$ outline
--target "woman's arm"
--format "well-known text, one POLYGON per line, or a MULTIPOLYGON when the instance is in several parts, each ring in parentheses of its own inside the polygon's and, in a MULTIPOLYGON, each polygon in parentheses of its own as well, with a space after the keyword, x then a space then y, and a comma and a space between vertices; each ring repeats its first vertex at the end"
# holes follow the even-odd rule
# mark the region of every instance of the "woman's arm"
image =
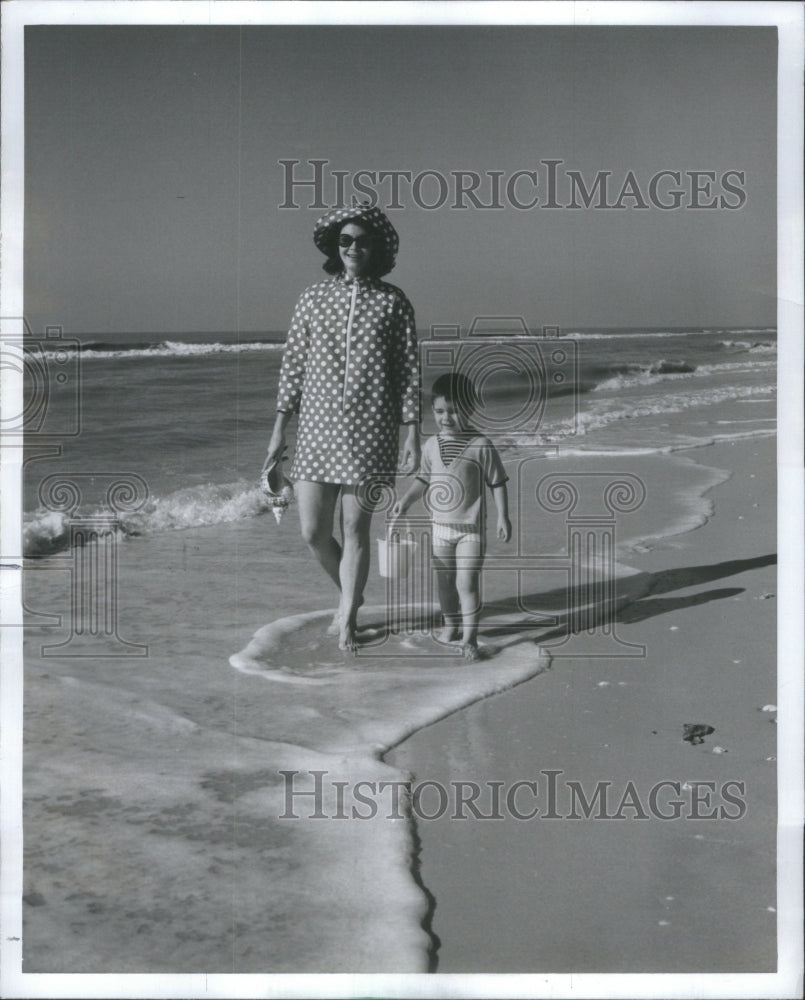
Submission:
POLYGON ((264 462, 262 471, 264 472, 277 461, 281 461, 282 455, 285 449, 285 431, 292 414, 287 411, 277 411, 276 419, 268 447, 266 458, 264 462))
POLYGON ((295 307, 284 350, 277 395, 277 410, 292 413, 297 412, 301 401, 309 347, 308 310, 308 293, 304 292, 295 307))
POLYGON ((416 471, 419 467, 421 459, 421 452, 419 434, 419 429, 416 423, 407 424, 408 429, 403 448, 403 455, 402 459, 401 472, 408 474, 416 471))
POLYGON ((403 449, 402 471, 410 473, 419 468, 420 456, 419 426, 421 418, 420 409, 420 376, 419 355, 413 306, 401 291, 397 306, 398 311, 397 328, 397 342, 398 346, 394 376, 401 386, 401 422, 409 426, 403 449))
POLYGON ((298 411, 301 399, 307 360, 309 338, 307 320, 307 294, 303 293, 295 308, 283 355, 277 397, 277 413, 262 472, 281 459, 285 448, 285 433, 287 425, 294 412, 298 411))

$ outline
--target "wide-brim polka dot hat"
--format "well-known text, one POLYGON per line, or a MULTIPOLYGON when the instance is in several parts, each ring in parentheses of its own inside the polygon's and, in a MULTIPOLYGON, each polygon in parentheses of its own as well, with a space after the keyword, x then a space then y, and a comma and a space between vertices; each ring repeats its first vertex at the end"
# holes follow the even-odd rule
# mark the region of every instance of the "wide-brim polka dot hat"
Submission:
POLYGON ((314 242, 318 249, 329 257, 336 252, 336 237, 342 226, 348 222, 358 223, 367 227, 377 237, 383 241, 386 253, 393 259, 397 253, 399 245, 399 238, 395 229, 387 217, 380 209, 366 205, 361 205, 332 210, 318 220, 314 229, 314 242))

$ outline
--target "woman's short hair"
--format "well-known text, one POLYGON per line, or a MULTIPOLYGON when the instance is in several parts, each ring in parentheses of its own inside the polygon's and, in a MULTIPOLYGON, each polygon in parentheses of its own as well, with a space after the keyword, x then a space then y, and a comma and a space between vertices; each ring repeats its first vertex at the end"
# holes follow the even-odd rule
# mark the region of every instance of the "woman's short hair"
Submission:
MULTIPOLYGON (((367 275, 376 278, 381 278, 390 272, 396 264, 396 258, 388 250, 384 242, 371 229, 365 222, 359 220, 354 223, 368 229, 373 238, 372 252, 367 267, 367 275)), ((324 245, 327 258, 323 264, 323 268, 328 274, 335 275, 344 272, 344 264, 339 254, 338 239, 342 228, 348 224, 351 220, 341 224, 324 245)))
POLYGON ((355 207, 332 210, 318 220, 314 230, 314 242, 327 258, 323 265, 324 270, 330 274, 337 274, 344 271, 344 266, 338 251, 338 238, 344 226, 349 222, 362 226, 373 238, 372 254, 369 260, 368 272, 372 277, 379 278, 390 272, 394 268, 399 242, 398 235, 387 216, 379 209, 366 203, 355 207))

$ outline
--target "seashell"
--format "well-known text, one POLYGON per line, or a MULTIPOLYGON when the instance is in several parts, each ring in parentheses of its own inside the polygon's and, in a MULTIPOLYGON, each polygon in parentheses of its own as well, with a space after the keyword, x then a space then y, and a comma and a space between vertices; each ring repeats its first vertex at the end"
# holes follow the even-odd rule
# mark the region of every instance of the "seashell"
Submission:
POLYGON ((683 724, 684 735, 682 740, 688 742, 692 745, 697 745, 704 742, 704 737, 714 732, 714 727, 707 724, 683 724))

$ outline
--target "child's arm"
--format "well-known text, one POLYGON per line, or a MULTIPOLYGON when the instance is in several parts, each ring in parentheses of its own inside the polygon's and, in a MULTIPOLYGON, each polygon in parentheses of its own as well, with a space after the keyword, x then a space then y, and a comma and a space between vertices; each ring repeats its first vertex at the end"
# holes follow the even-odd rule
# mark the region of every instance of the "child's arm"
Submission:
POLYGON ((503 482, 491 488, 493 498, 497 511, 497 536, 506 542, 510 540, 512 533, 512 528, 508 513, 508 497, 506 483, 503 482))
POLYGON ((512 535, 512 528, 508 513, 508 496, 506 484, 508 477, 499 454, 493 443, 487 439, 487 446, 485 450, 485 464, 486 480, 489 485, 497 511, 497 536, 508 543, 512 535))
POLYGON ((402 498, 396 503, 392 509, 392 519, 395 520, 405 514, 409 507, 422 498, 428 485, 426 481, 417 477, 408 488, 402 498))
POLYGON ((430 471, 430 457, 427 445, 422 451, 420 469, 414 480, 400 499, 393 507, 391 514, 392 521, 396 521, 400 517, 418 500, 422 498, 428 486, 430 471))

